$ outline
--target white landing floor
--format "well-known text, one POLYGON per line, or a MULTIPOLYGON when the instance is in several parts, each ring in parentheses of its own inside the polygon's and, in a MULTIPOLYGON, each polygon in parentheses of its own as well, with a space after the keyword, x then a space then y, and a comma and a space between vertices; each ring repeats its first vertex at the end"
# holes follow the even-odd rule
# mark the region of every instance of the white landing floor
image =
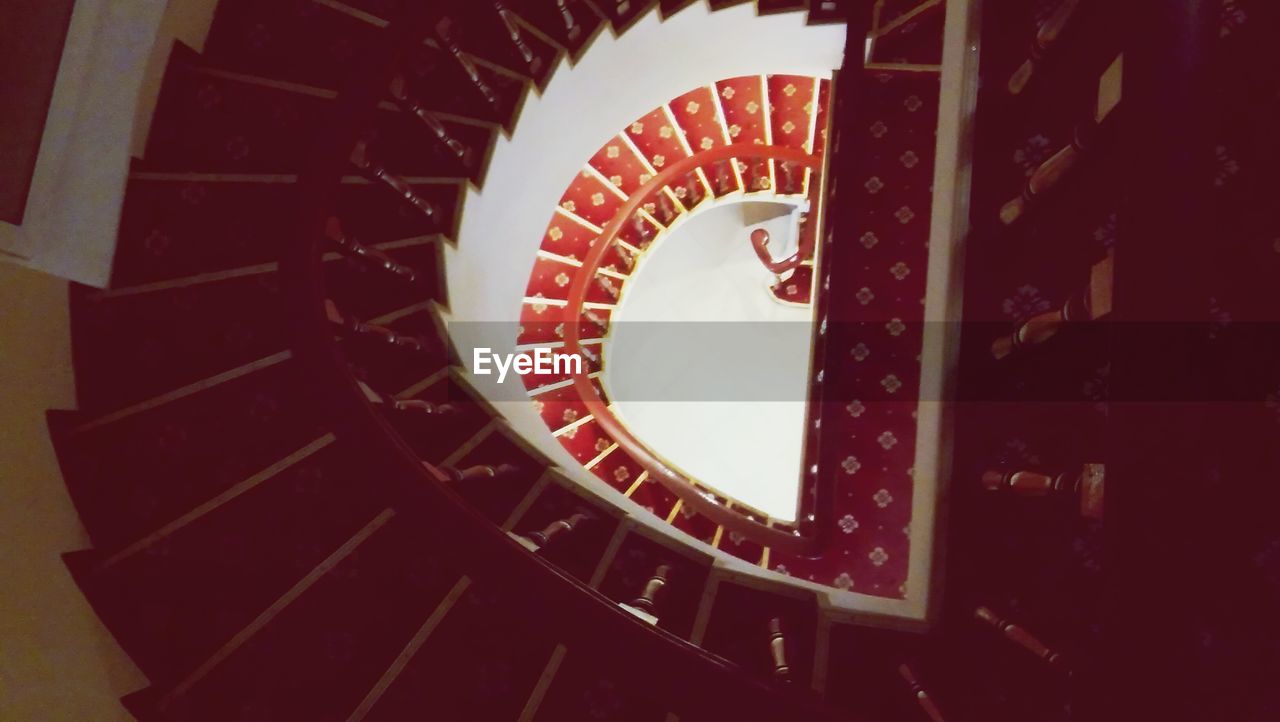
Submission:
POLYGON ((757 259, 748 239, 751 229, 763 226, 771 232, 773 257, 779 259, 794 252, 791 205, 747 201, 710 208, 690 218, 650 248, 614 314, 610 337, 604 350, 606 370, 603 379, 616 414, 641 442, 692 479, 783 521, 795 520, 802 469, 806 395, 811 364, 812 310, 775 302, 767 288, 772 276, 757 259))

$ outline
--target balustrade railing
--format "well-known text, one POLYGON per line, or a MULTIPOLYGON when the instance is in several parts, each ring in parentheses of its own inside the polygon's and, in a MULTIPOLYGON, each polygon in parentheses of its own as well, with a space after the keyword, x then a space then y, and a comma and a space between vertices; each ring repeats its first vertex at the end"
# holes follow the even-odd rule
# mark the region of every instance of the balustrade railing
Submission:
MULTIPOLYGON (((684 505, 718 525, 778 552, 803 556, 816 554, 816 538, 804 535, 799 527, 785 528, 766 517, 762 520, 752 517, 750 509, 737 508, 672 467, 635 438, 614 414, 595 383, 588 375, 585 368, 573 375, 574 388, 600 428, 647 471, 652 479, 674 493, 684 505)), ((699 169, 714 168, 717 163, 737 160, 766 168, 770 160, 792 163, 798 168, 821 169, 822 159, 797 149, 742 143, 703 151, 667 166, 628 197, 587 254, 570 287, 564 315, 564 354, 583 355, 581 329, 577 320, 587 317, 584 305, 592 284, 608 278, 597 273, 608 250, 618 246, 619 234, 626 223, 632 222, 636 212, 657 197, 666 197, 665 188, 675 179, 699 169)))
MULTIPOLYGON (((521 550, 502 530, 446 489, 454 484, 487 484, 518 471, 502 464, 438 467, 421 459, 388 421, 388 415, 407 414, 442 424, 463 410, 454 403, 395 397, 358 380, 335 337, 334 327, 387 340, 395 347, 419 348, 409 337, 352 318, 326 287, 322 256, 333 249, 407 282, 420 281, 419 273, 359 241, 360 226, 345 227, 338 210, 342 180, 352 166, 432 220, 440 211, 416 193, 410 181, 390 171, 366 130, 377 122, 378 106, 388 94, 424 122, 424 142, 440 142, 459 153, 439 121, 413 102, 402 75, 416 48, 432 36, 460 62, 467 60, 451 40, 452 25, 440 22, 443 11, 426 3, 406 5, 405 15, 388 26, 385 46, 352 66, 351 81, 342 86, 331 117, 318 120, 319 141, 299 177, 299 232, 280 261, 300 371, 315 390, 314 400, 352 447, 366 450, 372 483, 385 483, 394 490, 397 508, 451 546, 460 566, 489 585, 520 598, 531 614, 576 653, 601 657, 618 654, 617 669, 670 701, 676 712, 764 722, 798 714, 813 720, 834 720, 834 715, 800 690, 769 688, 730 663, 643 623, 547 559, 521 550)), ((574 542, 574 530, 591 523, 592 517, 580 511, 523 536, 521 544, 536 550, 574 542)), ((639 249, 652 240, 658 230, 632 204, 611 225, 608 240, 596 246, 602 252, 626 228, 626 243, 639 249)), ((658 569, 635 601, 639 607, 659 608, 668 570, 658 569)), ((775 528, 768 539, 780 548, 797 538, 775 528)), ((578 323, 565 324, 577 352, 589 355, 578 343, 578 323)), ((736 148, 717 159, 726 161, 736 154, 749 157, 763 149, 736 148)), ((594 268, 580 275, 579 297, 595 275, 594 268)), ((663 171, 650 193, 677 175, 663 171)), ((820 162, 797 153, 793 160, 809 167, 820 162)), ((732 525, 737 514, 727 510, 723 520, 732 525)), ((580 301, 574 311, 585 319, 584 310, 580 301)), ((556 3, 567 15, 568 3, 556 3)))

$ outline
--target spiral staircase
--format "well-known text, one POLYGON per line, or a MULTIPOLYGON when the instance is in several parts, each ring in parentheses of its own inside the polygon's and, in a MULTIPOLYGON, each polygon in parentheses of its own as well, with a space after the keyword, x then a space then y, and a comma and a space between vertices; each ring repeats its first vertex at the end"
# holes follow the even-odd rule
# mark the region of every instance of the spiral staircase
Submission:
MULTIPOLYGON (((65 555, 67 565, 106 626, 152 684, 122 700, 138 720, 759 720, 1076 720, 1098 703, 1100 513, 1100 398, 1078 398, 1080 373, 1092 379, 1107 357, 1091 327, 1035 298, 1013 320, 1013 357, 994 362, 990 343, 1009 334, 1002 284, 969 284, 958 388, 965 405, 957 411, 953 476, 934 603, 925 625, 834 607, 825 588, 842 588, 829 541, 855 512, 815 478, 814 521, 784 534, 759 519, 681 515, 679 487, 636 484, 647 468, 632 460, 622 503, 582 488, 514 430, 468 382, 440 317, 449 300, 443 247, 456 240, 467 186, 483 187, 491 148, 560 65, 585 55, 599 32, 623 33, 647 12, 673 16, 692 2, 222 0, 204 52, 174 49, 145 154, 131 172, 110 289, 73 288, 71 304, 79 408, 48 413, 66 485, 95 546, 65 555), (718 562, 723 543, 734 554, 765 572, 758 575, 718 562), (1063 400, 1048 412, 1012 402, 1031 397, 1063 400), (793 535, 813 542, 799 551, 768 553, 793 535), (641 520, 646 505, 681 533, 641 520)), ((900 274, 902 309, 867 308, 862 263, 925 268, 929 228, 867 230, 929 213, 932 125, 907 126, 915 145, 882 144, 881 118, 924 117, 938 102, 944 20, 955 15, 943 2, 758 1, 758 13, 803 12, 811 23, 847 23, 851 49, 873 34, 865 59, 852 52, 831 86, 831 150, 802 194, 831 212, 809 217, 818 260, 806 267, 817 318, 832 319, 814 348, 813 418, 824 420, 807 453, 826 478, 849 475, 855 453, 842 430, 857 423, 863 380, 847 368, 865 323, 904 318, 919 342, 925 272, 900 274), (880 238, 903 253, 871 261, 880 238)), ((1085 42, 1037 44, 1034 78, 1018 98, 981 99, 978 115, 993 126, 1078 115, 1118 47, 1093 4, 1054 20, 1015 3, 987 2, 982 75, 1000 89, 1038 27, 1068 22, 1085 42)), ((1021 238, 1077 235, 1116 198, 1105 185, 1067 184, 1052 197, 1044 183, 1018 225, 987 223, 1045 158, 1033 158, 1021 178, 980 160, 973 169, 973 227, 1007 248, 1021 238)), ((1111 278, 1096 271, 1111 236, 1063 261, 1027 255, 969 272, 1008 279, 1036 264, 1056 280, 1042 293, 1069 296, 1085 281, 1095 316, 1111 278)), ((713 164, 745 150, 723 139, 697 176, 708 199, 720 193, 713 164)), ((590 322, 568 318, 570 342, 590 349, 590 322)), ((622 238, 626 217, 580 222, 622 238)), ((583 180, 601 186, 611 175, 600 156, 583 180)), ((613 194, 610 203, 642 202, 641 184, 613 194)), ((752 187, 750 162, 732 174, 739 193, 752 187)), ((982 130, 978 148, 1023 134, 982 130)), ((1074 173, 1107 176, 1092 154, 1074 173)), ((1088 147, 1115 142, 1099 122, 1088 147)), ((886 577, 884 596, 894 596, 902 578, 886 577)), ((655 151, 631 141, 652 169, 655 151)), ((592 436, 583 458, 601 454, 592 436)))

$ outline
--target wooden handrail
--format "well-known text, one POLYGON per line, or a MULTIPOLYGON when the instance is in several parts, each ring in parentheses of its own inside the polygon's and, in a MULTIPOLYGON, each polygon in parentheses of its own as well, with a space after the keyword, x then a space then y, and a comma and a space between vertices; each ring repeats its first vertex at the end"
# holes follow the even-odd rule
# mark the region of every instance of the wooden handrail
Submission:
MULTIPOLYGON (((729 509, 666 463, 633 436, 611 411, 585 370, 573 375, 573 384, 580 398, 599 426, 648 472, 652 478, 684 501, 685 505, 715 523, 767 547, 789 555, 812 556, 818 551, 815 539, 767 525, 729 509)), ((800 149, 739 143, 703 151, 669 165, 644 184, 622 204, 586 256, 570 287, 564 318, 581 317, 584 303, 605 253, 612 247, 623 226, 651 196, 658 193, 673 180, 700 167, 728 159, 745 158, 788 161, 807 168, 819 169, 823 160, 800 149)), ((577 323, 565 323, 564 328, 565 352, 571 355, 581 355, 580 332, 577 323)))
POLYGON ((761 263, 771 272, 777 275, 781 275, 798 267, 806 260, 811 257, 815 240, 815 235, 802 235, 801 243, 795 254, 781 261, 774 261, 768 250, 768 245, 770 238, 768 231, 762 228, 758 228, 752 231, 750 238, 753 249, 761 263))

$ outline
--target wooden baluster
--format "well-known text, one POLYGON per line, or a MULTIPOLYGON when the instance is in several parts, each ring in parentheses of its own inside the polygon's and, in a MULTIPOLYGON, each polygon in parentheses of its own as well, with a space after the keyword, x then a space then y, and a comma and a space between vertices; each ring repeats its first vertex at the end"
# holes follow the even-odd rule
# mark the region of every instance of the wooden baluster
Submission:
POLYGON ((1012 471, 988 470, 982 476, 982 486, 989 491, 1005 492, 1024 497, 1043 497, 1054 493, 1077 498, 1081 514, 1088 518, 1099 519, 1103 517, 1105 464, 1084 464, 1078 473, 1065 472, 1054 475, 1024 470, 1012 471))
POLYGON ((615 238, 614 247, 617 253, 622 259, 628 271, 633 270, 637 262, 637 255, 622 243, 620 239, 615 238))
POLYGON ((657 196, 656 207, 658 217, 661 223, 665 226, 669 226, 676 216, 675 210, 669 196, 664 192, 660 191, 657 196))
POLYGON ((1100 78, 1096 109, 1093 117, 1074 129, 1072 143, 1056 153, 1035 170, 1025 186, 1021 195, 1003 205, 999 213, 1002 224, 1010 225, 1017 221, 1037 198, 1057 185, 1060 181, 1075 165, 1088 146, 1099 125, 1119 106, 1121 99, 1123 68, 1123 56, 1119 56, 1100 78))
POLYGON ((787 662, 785 637, 783 633, 781 618, 773 617, 768 622, 768 634, 769 650, 772 662, 772 672, 775 679, 784 682, 791 682, 791 669, 787 662))
POLYGON ((632 223, 641 240, 641 243, 648 243, 652 238, 654 233, 651 227, 641 215, 637 212, 633 217, 632 223))
POLYGON ((600 335, 604 335, 608 328, 608 323, 592 309, 583 310, 583 317, 598 327, 600 331, 600 335))
POLYGON ((657 609, 657 603, 667 583, 671 570, 671 565, 661 564, 656 569, 654 573, 646 582, 639 596, 627 603, 620 605, 625 609, 651 624, 656 624, 658 620, 657 609))
POLYGON ((389 407, 396 412, 411 412, 428 416, 452 416, 458 412, 458 408, 450 404, 437 404, 417 399, 392 399, 389 407))
POLYGON ((570 41, 576 40, 581 33, 582 29, 577 23, 573 15, 568 6, 570 0, 556 0, 556 4, 566 25, 567 36, 570 41))
POLYGON ((508 464, 499 464, 498 466, 486 465, 476 465, 461 469, 454 467, 446 467, 442 469, 454 483, 466 483, 484 480, 492 481, 498 478, 508 476, 518 471, 518 467, 508 464))
POLYGON ((728 168, 727 161, 720 161, 715 164, 716 174, 717 191, 721 195, 732 192, 733 186, 728 168))
POLYGON ((1080 477, 1079 488, 1080 512, 1084 517, 1097 520, 1104 519, 1104 500, 1105 464, 1090 463, 1092 464, 1085 464, 1080 477))
POLYGON ((508 35, 529 68, 531 74, 536 75, 541 68, 542 59, 537 57, 524 38, 516 17, 500 0, 493 0, 493 5, 507 31, 508 35))
POLYGON ((1019 626, 1008 622, 986 607, 978 607, 975 611, 975 617, 993 627, 1008 640, 1030 652, 1050 665, 1056 667, 1064 666, 1062 656, 1049 648, 1026 630, 1019 626))
POLYGON ((681 199, 681 203, 687 208, 692 208, 697 205, 700 188, 700 182, 696 174, 692 172, 684 177, 683 187, 686 192, 685 198, 681 199))
POLYGON ((326 316, 330 322, 340 327, 349 334, 360 335, 376 339, 395 346, 417 352, 426 352, 430 346, 428 342, 420 337, 400 334, 388 328, 364 322, 352 316, 342 313, 331 299, 326 299, 325 304, 326 316))
POLYGON ((908 665, 903 664, 898 667, 899 674, 908 685, 919 706, 931 722, 945 722, 938 708, 908 665))
POLYGON ((782 171, 784 178, 782 192, 788 194, 798 193, 800 191, 796 187, 794 176, 794 166, 792 162, 788 161, 783 161, 778 164, 782 171))
POLYGON ((325 234, 326 238, 334 244, 340 252, 344 255, 362 260, 399 276, 410 282, 416 281, 418 277, 415 271, 410 267, 399 263, 386 254, 376 249, 362 244, 344 233, 339 218, 331 217, 326 221, 325 234))
POLYGON ((1114 275, 1113 256, 1109 255, 1091 268, 1089 285, 1079 293, 1071 297, 1060 309, 1036 315, 1018 324, 1013 334, 997 339, 992 345, 992 354, 997 359, 1003 359, 1019 349, 1044 342, 1055 336, 1065 323, 1093 321, 1111 312, 1114 275))
POLYGON ((989 470, 983 473, 981 482, 984 489, 995 492, 1004 491, 1020 497, 1043 497, 1051 494, 1074 493, 1078 479, 1066 472, 1053 475, 1024 470, 1010 471, 989 470))
POLYGON ((621 293, 620 289, 614 284, 610 277, 598 274, 595 277, 596 282, 615 300, 619 298, 621 293))
POLYGON ((436 24, 436 35, 443 46, 458 63, 470 79, 472 83, 491 106, 497 107, 499 103, 499 98, 490 85, 484 80, 475 64, 467 58, 455 41, 452 34, 453 20, 445 16, 436 24))
POLYGON ((366 399, 371 403, 399 412, 410 412, 422 415, 433 416, 450 416, 456 414, 459 410, 456 406, 447 403, 437 404, 417 399, 399 399, 379 393, 363 382, 357 382, 366 399))
POLYGON ((552 522, 540 531, 531 532, 523 536, 512 536, 524 546, 532 551, 536 552, 544 548, 554 540, 572 531, 588 519, 588 515, 581 513, 576 513, 567 518, 552 522))
POLYGON ((435 217, 435 209, 429 202, 417 196, 410 185, 402 178, 388 172, 382 164, 374 160, 370 156, 367 143, 361 139, 354 147, 350 159, 353 164, 364 173, 374 179, 383 182, 417 209, 429 218, 435 217))
POLYGON ((450 134, 436 114, 428 110, 419 102, 409 94, 407 81, 403 75, 397 75, 390 84, 390 91, 393 98, 401 108, 419 118, 428 128, 436 139, 450 150, 462 163, 464 167, 469 168, 473 166, 473 153, 470 149, 450 134))
POLYGON ((1033 40, 1028 59, 1015 71, 1008 82, 1008 89, 1011 94, 1016 95, 1020 94, 1028 84, 1044 56, 1054 45, 1063 31, 1069 23, 1079 3, 1079 0, 1063 0, 1053 14, 1042 24, 1033 40))

